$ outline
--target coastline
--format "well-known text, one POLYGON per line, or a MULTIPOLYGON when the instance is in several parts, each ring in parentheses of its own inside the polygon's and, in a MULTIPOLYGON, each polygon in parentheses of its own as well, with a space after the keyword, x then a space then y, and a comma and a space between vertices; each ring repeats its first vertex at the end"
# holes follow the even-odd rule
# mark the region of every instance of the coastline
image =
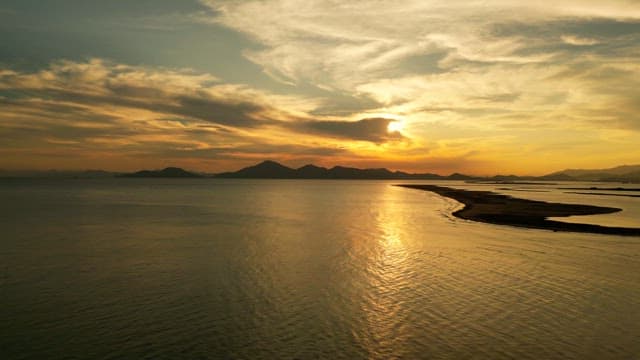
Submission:
POLYGON ((453 215, 462 219, 494 224, 536 229, 557 231, 630 236, 640 236, 640 228, 613 227, 589 224, 571 223, 546 219, 550 217, 563 217, 577 215, 590 215, 614 213, 622 210, 617 208, 586 205, 554 203, 516 198, 488 191, 478 191, 458 189, 433 185, 421 185, 399 184, 395 186, 433 192, 439 195, 453 199, 464 204, 463 208, 454 212, 453 215))

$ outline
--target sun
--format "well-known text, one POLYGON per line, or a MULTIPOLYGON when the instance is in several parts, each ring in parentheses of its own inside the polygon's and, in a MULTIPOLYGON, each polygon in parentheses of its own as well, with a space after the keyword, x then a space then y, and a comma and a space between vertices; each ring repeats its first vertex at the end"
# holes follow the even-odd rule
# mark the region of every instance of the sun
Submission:
POLYGON ((404 125, 401 121, 395 120, 390 122, 389 122, 387 126, 387 131, 390 133, 400 132, 403 130, 404 126, 404 125))

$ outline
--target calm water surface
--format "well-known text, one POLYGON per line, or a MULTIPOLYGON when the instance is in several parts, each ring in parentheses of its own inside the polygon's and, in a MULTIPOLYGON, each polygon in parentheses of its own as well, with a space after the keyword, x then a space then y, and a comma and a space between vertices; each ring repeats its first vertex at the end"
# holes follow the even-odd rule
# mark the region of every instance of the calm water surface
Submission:
MULTIPOLYGON (((640 238, 561 233, 505 227, 459 220, 449 215, 460 204, 427 192, 390 186, 390 181, 324 181, 110 179, 106 180, 0 180, 0 356, 4 359, 121 359, 125 358, 334 359, 640 359, 640 238)), ((550 185, 535 187, 546 192, 530 192, 531 186, 502 191, 516 196, 558 201, 602 204, 626 209, 608 221, 640 227, 640 198, 567 194, 550 185)), ((510 186, 446 183, 452 186, 488 189, 510 186)))

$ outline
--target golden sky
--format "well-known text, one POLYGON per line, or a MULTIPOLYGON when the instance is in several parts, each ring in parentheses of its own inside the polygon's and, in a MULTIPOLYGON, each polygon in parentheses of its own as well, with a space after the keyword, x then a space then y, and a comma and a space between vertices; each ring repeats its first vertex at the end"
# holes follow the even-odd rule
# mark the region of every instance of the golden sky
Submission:
POLYGON ((474 1, 380 0, 340 1, 292 0, 198 1, 144 0, 133 2, 114 2, 75 0, 31 2, 7 0, 0 7, 0 169, 100 169, 124 171, 173 165, 206 172, 234 170, 269 158, 293 167, 311 163, 327 166, 385 167, 404 171, 490 175, 499 173, 542 174, 566 168, 595 168, 640 163, 640 3, 636 1, 591 1, 531 2, 499 0, 474 1))

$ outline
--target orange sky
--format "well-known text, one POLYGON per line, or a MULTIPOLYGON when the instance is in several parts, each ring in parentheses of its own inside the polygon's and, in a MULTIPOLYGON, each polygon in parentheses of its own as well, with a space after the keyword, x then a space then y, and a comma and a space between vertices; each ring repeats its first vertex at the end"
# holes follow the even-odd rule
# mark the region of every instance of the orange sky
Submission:
POLYGON ((54 8, 37 11, 16 0, 0 6, 0 27, 7 51, 0 52, 0 169, 101 169, 122 171, 173 166, 211 172, 234 170, 269 158, 294 167, 310 163, 327 166, 383 167, 414 172, 539 175, 567 168, 603 168, 640 162, 640 4, 628 1, 572 1, 540 5, 501 0, 479 2, 406 0, 381 5, 378 1, 349 2, 276 0, 262 1, 191 1, 129 4, 102 8, 80 7, 77 1, 62 1, 54 8))

